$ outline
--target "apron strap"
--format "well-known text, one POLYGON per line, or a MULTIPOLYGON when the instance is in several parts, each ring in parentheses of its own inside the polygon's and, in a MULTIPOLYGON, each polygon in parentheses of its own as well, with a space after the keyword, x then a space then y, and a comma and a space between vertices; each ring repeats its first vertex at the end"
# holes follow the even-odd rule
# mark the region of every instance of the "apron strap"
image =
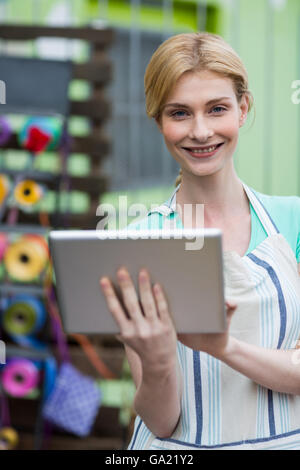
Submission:
POLYGON ((164 216, 167 216, 176 211, 176 194, 180 186, 180 184, 179 184, 174 191, 169 199, 159 206, 156 207, 148 212, 148 215, 152 213, 158 212, 164 216))
POLYGON ((253 189, 251 189, 244 183, 242 183, 245 191, 253 207, 268 236, 275 234, 280 232, 279 231, 273 220, 253 189))
MULTIPOLYGON (((268 236, 279 233, 279 231, 273 220, 268 212, 258 197, 255 191, 242 182, 245 191, 252 206, 264 228, 268 236)), ((157 212, 161 214, 165 217, 176 211, 176 194, 180 186, 180 183, 174 191, 169 199, 165 202, 159 206, 150 211, 149 211, 148 215, 153 212, 157 212)))

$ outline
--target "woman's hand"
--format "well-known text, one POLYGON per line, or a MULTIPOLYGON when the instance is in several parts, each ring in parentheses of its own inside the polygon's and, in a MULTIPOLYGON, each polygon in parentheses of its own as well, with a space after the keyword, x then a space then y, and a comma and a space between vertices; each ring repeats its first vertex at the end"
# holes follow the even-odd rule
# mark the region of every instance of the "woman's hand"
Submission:
POLYGON ((221 358, 224 354, 229 346, 230 339, 229 332, 230 325, 232 317, 237 305, 229 301, 225 301, 226 308, 227 322, 227 326, 226 330, 222 333, 193 334, 178 334, 178 338, 180 342, 193 349, 205 352, 217 358, 221 358))
POLYGON ((151 367, 157 369, 164 369, 170 364, 174 364, 176 357, 176 344, 177 338, 174 326, 168 308, 167 302, 160 284, 155 284, 152 289, 149 275, 145 269, 141 270, 139 274, 139 289, 140 299, 139 299, 132 281, 126 268, 122 267, 117 271, 117 276, 122 295, 122 301, 119 300, 117 296, 110 280, 105 277, 100 279, 100 283, 107 302, 108 307, 120 329, 120 334, 116 336, 120 341, 132 348, 139 356, 142 362, 143 366, 151 367))

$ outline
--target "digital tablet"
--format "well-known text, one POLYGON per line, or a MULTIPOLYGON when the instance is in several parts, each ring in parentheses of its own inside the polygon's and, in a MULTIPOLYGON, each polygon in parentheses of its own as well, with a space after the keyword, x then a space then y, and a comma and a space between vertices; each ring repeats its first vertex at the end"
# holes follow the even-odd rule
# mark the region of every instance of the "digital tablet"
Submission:
POLYGON ((120 294, 116 273, 119 267, 126 265, 138 293, 138 274, 141 268, 146 268, 150 275, 152 286, 156 281, 162 285, 176 329, 177 333, 196 333, 223 332, 226 326, 226 315, 224 293, 222 244, 222 232, 218 229, 171 229, 167 231, 155 230, 130 231, 122 230, 54 230, 49 233, 49 243, 54 269, 59 308, 66 333, 119 334, 119 328, 108 309, 104 295, 99 284, 99 278, 106 276, 110 278, 120 294))

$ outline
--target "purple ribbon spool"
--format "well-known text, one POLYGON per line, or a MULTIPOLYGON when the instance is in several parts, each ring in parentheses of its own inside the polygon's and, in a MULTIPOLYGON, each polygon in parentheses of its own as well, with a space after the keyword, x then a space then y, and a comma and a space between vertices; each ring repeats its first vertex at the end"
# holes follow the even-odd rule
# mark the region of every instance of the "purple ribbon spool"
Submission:
POLYGON ((10 125, 6 119, 0 116, 0 147, 6 144, 10 138, 12 134, 12 129, 10 125))

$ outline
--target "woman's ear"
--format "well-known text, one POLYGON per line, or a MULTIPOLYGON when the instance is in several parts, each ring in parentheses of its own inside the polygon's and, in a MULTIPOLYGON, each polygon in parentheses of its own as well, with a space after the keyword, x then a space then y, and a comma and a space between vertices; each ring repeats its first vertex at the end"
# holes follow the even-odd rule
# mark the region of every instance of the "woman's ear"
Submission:
POLYGON ((244 124, 247 118, 248 111, 249 105, 249 96, 245 94, 242 98, 239 107, 240 111, 240 126, 241 128, 244 124))
POLYGON ((155 121, 160 132, 162 132, 161 118, 159 117, 155 117, 155 121))

